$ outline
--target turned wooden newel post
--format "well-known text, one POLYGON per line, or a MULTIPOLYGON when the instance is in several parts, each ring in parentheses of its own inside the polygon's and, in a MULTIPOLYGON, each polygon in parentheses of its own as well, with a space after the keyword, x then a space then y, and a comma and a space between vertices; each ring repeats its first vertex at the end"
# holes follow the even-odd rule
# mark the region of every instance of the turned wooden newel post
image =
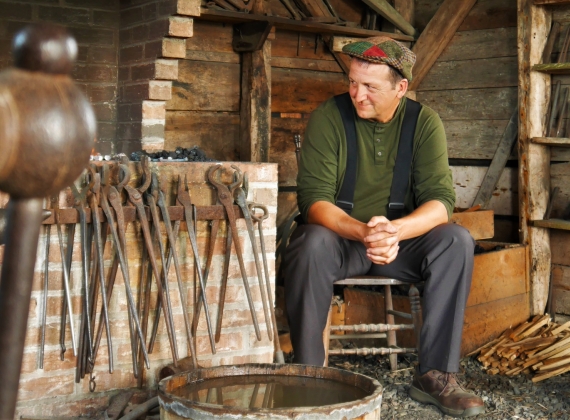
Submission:
POLYGON ((11 195, 7 210, 8 223, 5 235, 6 243, 0 281, 0 370, 2 377, 0 384, 0 419, 13 419, 15 411, 37 247, 42 215, 42 198, 56 193, 74 181, 88 163, 95 135, 96 121, 91 107, 87 99, 69 77, 77 52, 77 43, 63 28, 49 25, 28 26, 16 35, 13 42, 14 67, 0 73, 0 190, 11 195))

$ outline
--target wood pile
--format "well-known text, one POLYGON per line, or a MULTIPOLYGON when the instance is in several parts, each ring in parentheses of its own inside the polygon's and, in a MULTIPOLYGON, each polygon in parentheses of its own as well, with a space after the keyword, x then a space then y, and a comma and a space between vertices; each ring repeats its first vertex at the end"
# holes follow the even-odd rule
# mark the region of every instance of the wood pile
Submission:
POLYGON ((467 356, 478 354, 477 358, 490 375, 499 374, 509 376, 520 374, 533 374, 532 381, 537 382, 562 374, 570 370, 570 321, 560 325, 551 321, 549 314, 541 316, 539 315, 513 329, 509 328, 497 338, 471 353, 467 356))

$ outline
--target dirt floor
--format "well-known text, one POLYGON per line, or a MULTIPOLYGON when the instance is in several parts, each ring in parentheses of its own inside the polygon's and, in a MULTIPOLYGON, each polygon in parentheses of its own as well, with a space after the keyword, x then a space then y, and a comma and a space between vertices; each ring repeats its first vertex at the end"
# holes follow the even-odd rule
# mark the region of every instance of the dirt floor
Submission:
MULTIPOLYGON (((472 418, 482 419, 570 419, 570 374, 566 374, 534 384, 529 377, 522 375, 511 377, 488 375, 482 368, 481 364, 473 358, 466 358, 461 361, 461 370, 458 376, 466 388, 476 391, 486 403, 486 413, 472 418)), ((330 367, 337 367, 364 374, 375 378, 383 384, 384 388, 381 415, 383 419, 406 419, 415 420, 452 419, 444 415, 434 406, 417 403, 407 395, 414 367, 417 361, 414 356, 401 357, 396 372, 390 373, 387 357, 330 357, 330 367)))

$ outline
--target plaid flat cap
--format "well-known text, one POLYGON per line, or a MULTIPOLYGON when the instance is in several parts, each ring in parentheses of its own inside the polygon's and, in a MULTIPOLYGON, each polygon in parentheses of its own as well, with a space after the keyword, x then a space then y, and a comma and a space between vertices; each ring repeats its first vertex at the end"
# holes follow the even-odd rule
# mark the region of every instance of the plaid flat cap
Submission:
POLYGON ((343 47, 342 52, 369 62, 376 63, 386 64, 391 66, 398 70, 408 81, 412 81, 412 68, 416 60, 415 54, 409 49, 402 44, 386 36, 380 36, 362 40, 348 44, 343 47))

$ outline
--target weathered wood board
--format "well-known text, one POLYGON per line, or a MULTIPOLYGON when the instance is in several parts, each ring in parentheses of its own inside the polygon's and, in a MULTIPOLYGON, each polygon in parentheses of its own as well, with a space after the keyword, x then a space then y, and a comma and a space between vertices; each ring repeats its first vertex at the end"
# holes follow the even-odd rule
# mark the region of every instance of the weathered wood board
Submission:
POLYGON ((477 240, 494 238, 494 215, 492 210, 481 210, 480 211, 462 212, 457 212, 453 213, 450 222, 464 227, 469 230, 473 238, 477 240))
MULTIPOLYGON (((476 255, 472 284, 465 314, 464 328, 462 344, 462 355, 466 354, 496 337, 506 329, 527 320, 530 315, 527 270, 527 248, 520 245, 503 244, 508 248, 476 255)), ((346 310, 345 324, 384 322, 384 299, 381 293, 350 288, 343 291, 346 310)), ((393 295, 394 309, 409 312, 409 301, 407 296, 393 295)), ((399 346, 408 347, 415 345, 415 340, 410 332, 397 332, 399 346)), ((396 318, 396 323, 412 323, 408 319, 396 318)))
POLYGON ((297 133, 303 136, 308 122, 308 118, 272 118, 272 139, 270 153, 270 161, 279 164, 279 186, 291 186, 296 185, 297 165, 295 153, 294 137, 297 133))
POLYGON ((236 161, 236 150, 239 139, 239 117, 238 113, 178 111, 166 111, 165 138, 165 150, 173 150, 177 147, 190 148, 194 146, 200 147, 208 157, 224 161, 236 161))
MULTIPOLYGON (((566 265, 561 265, 555 264, 553 259, 552 273, 553 291, 553 312, 563 314, 570 315, 570 267, 566 265)), ((551 239, 552 241, 552 234, 551 239)))
MULTIPOLYGON (((507 27, 516 27, 516 22, 517 14, 516 3, 510 0, 479 0, 473 7, 457 31, 464 31, 507 27)), ((415 22, 417 30, 423 30, 444 0, 418 0, 415 4, 415 22)))
POLYGON ((417 92, 431 90, 459 89, 463 91, 466 89, 495 88, 517 86, 517 56, 511 56, 509 57, 501 57, 469 60, 436 62, 416 90, 417 92))
POLYGON ((501 88, 486 88, 450 90, 418 91, 417 96, 418 101, 432 108, 437 111, 444 122, 448 120, 488 120, 499 119, 508 121, 517 104, 518 95, 518 91, 516 87, 503 87, 501 88))
POLYGON ((272 80, 272 112, 297 113, 310 113, 320 104, 334 95, 348 91, 348 82, 343 73, 318 72, 314 71, 274 68, 273 67, 271 76, 272 80))
POLYGON ((191 60, 213 62, 224 62, 239 63, 240 58, 238 53, 235 53, 232 48, 232 26, 218 23, 204 21, 195 19, 194 22, 194 36, 186 39, 186 59, 191 60))
POLYGON ((501 57, 516 57, 517 53, 516 44, 516 27, 501 28, 503 27, 484 30, 476 30, 457 32, 447 47, 439 57, 437 61, 442 62, 460 60, 468 60, 483 59, 501 57))
POLYGON ((233 63, 179 60, 179 80, 173 82, 172 93, 172 99, 166 103, 166 110, 177 110, 191 111, 195 110, 208 111, 229 111, 238 112, 240 96, 240 65, 233 63))
MULTIPOLYGON (((463 166, 453 166, 451 167, 456 195, 456 207, 461 208, 470 208, 483 180, 487 169, 486 167, 463 166)), ((489 209, 493 210, 495 214, 502 215, 514 215, 518 214, 518 206, 517 195, 518 189, 517 172, 515 168, 506 168, 503 172, 491 199, 489 203, 489 209)))
MULTIPOLYGON (((497 148, 498 142, 502 135, 508 123, 508 120, 492 119, 480 119, 476 120, 447 120, 443 121, 447 139, 448 151, 448 155, 450 159, 492 159, 497 148)), ((511 157, 515 161, 517 158, 515 149, 511 157)))

